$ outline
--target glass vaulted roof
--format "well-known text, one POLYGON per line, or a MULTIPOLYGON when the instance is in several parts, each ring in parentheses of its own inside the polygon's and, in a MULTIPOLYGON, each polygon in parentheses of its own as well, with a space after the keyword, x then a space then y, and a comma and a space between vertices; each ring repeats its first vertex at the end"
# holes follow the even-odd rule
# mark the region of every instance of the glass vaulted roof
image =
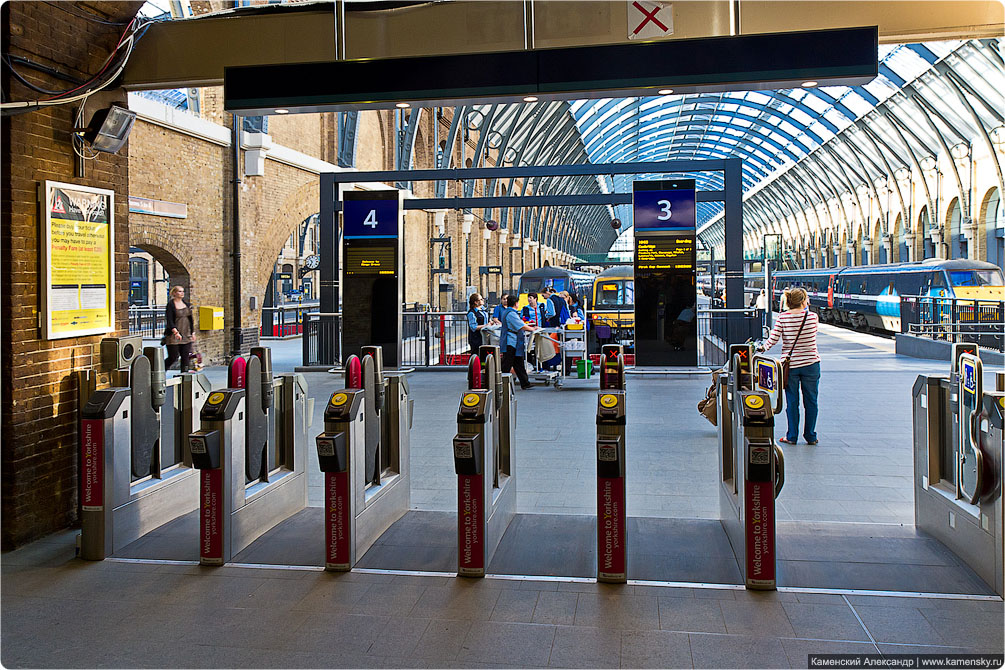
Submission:
MULTIPOLYGON (((952 52, 960 43, 941 42, 924 45, 880 46, 879 77, 864 86, 807 88, 772 91, 753 91, 574 101, 570 106, 591 163, 661 161, 683 159, 743 158, 743 187, 748 190, 809 156, 812 152, 899 91, 904 84, 915 79, 939 59, 952 52)), ((718 190, 722 188, 721 172, 604 177, 611 191, 631 191, 631 182, 637 178, 694 177, 700 190, 718 190)), ((722 210, 722 203, 698 203, 698 226, 713 220, 722 210)), ((621 221, 631 221, 629 204, 615 207, 621 221)))
MULTIPOLYGON (((875 191, 882 180, 895 185, 895 175, 956 146, 986 144, 990 135, 1004 138, 1002 93, 1005 89, 1000 39, 880 46, 879 75, 866 85, 854 87, 810 87, 772 91, 750 91, 466 107, 468 129, 480 131, 479 166, 492 156, 496 165, 599 164, 738 157, 743 160, 744 226, 749 231, 823 202, 853 198, 858 191, 875 191)), ((552 223, 566 224, 579 232, 556 238, 560 247, 575 253, 605 252, 631 223, 630 205, 551 208, 549 212, 502 211, 504 228, 553 244, 552 223), (620 231, 610 228, 613 217, 625 222, 620 231), (563 238, 575 242, 563 248, 563 238)), ((721 172, 689 173, 527 179, 516 193, 514 181, 494 180, 486 191, 499 195, 530 193, 630 193, 632 180, 693 177, 701 190, 722 190, 721 172)), ((709 246, 722 243, 722 203, 698 203, 699 234, 709 246)))

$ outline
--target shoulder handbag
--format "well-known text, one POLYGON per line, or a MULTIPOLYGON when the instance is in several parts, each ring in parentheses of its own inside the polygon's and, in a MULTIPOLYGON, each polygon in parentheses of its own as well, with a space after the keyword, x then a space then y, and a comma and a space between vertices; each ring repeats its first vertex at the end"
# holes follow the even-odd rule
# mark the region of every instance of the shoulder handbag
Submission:
POLYGON ((713 426, 717 426, 717 373, 720 371, 713 371, 713 382, 707 390, 705 396, 697 405, 698 410, 713 426))
POLYGON ((791 348, 788 356, 784 357, 781 361, 781 373, 780 388, 785 389, 787 386, 790 364, 790 359, 793 352, 798 341, 808 316, 808 310, 805 314, 791 348))

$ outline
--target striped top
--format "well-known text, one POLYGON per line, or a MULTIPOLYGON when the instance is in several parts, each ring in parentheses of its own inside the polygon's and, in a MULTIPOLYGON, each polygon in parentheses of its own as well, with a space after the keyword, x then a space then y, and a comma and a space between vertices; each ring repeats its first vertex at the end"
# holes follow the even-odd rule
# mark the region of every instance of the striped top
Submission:
POLYGON ((765 350, 771 349, 781 338, 782 344, 782 358, 789 358, 791 368, 808 366, 821 360, 817 347, 818 316, 809 310, 797 312, 789 311, 783 312, 779 315, 769 336, 764 345, 765 350), (803 320, 805 314, 806 320, 793 352, 792 347, 803 320))

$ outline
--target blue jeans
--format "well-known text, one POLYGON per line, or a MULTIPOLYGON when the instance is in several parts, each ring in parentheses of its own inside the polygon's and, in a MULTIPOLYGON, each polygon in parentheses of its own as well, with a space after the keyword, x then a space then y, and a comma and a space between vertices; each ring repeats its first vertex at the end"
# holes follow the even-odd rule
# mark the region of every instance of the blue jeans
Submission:
POLYGON ((807 366, 790 368, 787 385, 785 389, 787 422, 788 426, 786 437, 790 442, 796 442, 799 432, 799 396, 801 387, 803 398, 803 405, 805 412, 804 436, 807 442, 813 442, 817 440, 816 430, 816 423, 818 412, 818 397, 820 374, 820 361, 807 366))

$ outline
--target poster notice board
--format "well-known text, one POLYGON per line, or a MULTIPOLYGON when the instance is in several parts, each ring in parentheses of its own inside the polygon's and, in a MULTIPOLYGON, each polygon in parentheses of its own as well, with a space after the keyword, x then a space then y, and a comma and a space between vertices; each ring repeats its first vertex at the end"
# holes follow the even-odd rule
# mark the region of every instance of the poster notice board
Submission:
POLYGON ((107 333, 114 330, 114 191, 47 181, 39 186, 42 253, 42 328, 46 340, 107 333))

